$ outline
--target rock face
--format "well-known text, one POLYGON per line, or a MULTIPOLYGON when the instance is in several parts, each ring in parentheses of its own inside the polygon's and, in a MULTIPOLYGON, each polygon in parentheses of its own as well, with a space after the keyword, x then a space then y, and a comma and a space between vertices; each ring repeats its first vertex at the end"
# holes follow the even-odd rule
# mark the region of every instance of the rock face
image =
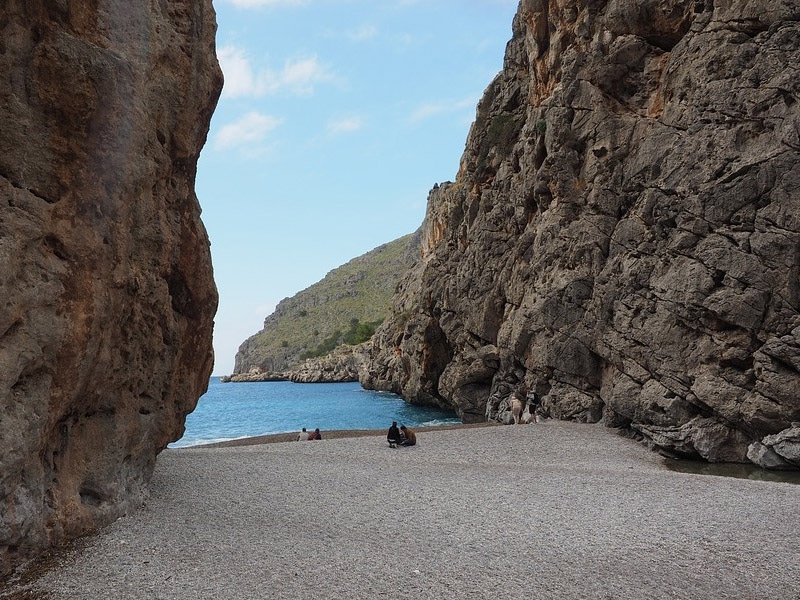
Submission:
POLYGON ((359 372, 364 366, 365 359, 371 345, 369 341, 355 346, 347 345, 339 346, 329 354, 323 357, 308 359, 292 368, 287 374, 287 379, 297 383, 331 383, 354 382, 359 380, 359 372))
POLYGON ((3 288, 0 321, 0 572, 7 572, 14 564, 46 547, 104 524, 141 502, 157 453, 182 434, 184 419, 206 387, 213 361, 211 338, 217 300, 207 239, 194 189, 196 163, 222 83, 214 51, 216 23, 210 0, 59 2, 52 0, 4 0, 0 13, 0 205, 0 282, 3 288))
POLYGON ((453 406, 465 421, 505 420, 512 390, 534 391, 548 416, 624 427, 671 454, 717 461, 746 461, 749 446, 790 428, 800 417, 800 82, 800 4, 794 1, 521 1, 502 70, 480 101, 456 182, 432 190, 423 227, 423 259, 401 284, 391 318, 377 333, 369 369, 360 375, 363 386, 399 392, 412 402, 453 406))
POLYGON ((234 374, 220 378, 223 383, 232 382, 252 382, 291 381, 297 383, 331 383, 354 382, 359 381, 359 372, 364 369, 372 342, 369 341, 356 345, 342 344, 324 356, 311 358, 295 364, 283 371, 273 371, 265 372, 255 367, 248 372, 234 374))

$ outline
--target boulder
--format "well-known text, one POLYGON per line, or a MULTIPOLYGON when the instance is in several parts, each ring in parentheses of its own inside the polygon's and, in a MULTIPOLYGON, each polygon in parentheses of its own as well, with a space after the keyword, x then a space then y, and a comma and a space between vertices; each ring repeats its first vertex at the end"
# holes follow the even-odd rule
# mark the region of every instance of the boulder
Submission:
POLYGON ((748 449, 748 457, 753 462, 766 468, 787 469, 795 469, 800 468, 800 423, 794 422, 791 426, 776 434, 765 436, 761 441, 753 442, 748 449))
POLYGON ((197 159, 223 82, 214 52, 215 17, 210 0, 67 2, 43 0, 4 0, 0 22, 0 71, 5 81, 0 90, 0 276, 3 292, 0 337, 0 574, 45 548, 103 525, 143 502, 157 453, 182 435, 184 419, 206 388, 213 363, 211 336, 217 301, 207 238, 194 188, 197 159))
POLYGON ((748 447, 747 457, 751 462, 765 469, 776 470, 795 470, 797 466, 790 463, 784 459, 771 448, 759 442, 754 442, 748 447))

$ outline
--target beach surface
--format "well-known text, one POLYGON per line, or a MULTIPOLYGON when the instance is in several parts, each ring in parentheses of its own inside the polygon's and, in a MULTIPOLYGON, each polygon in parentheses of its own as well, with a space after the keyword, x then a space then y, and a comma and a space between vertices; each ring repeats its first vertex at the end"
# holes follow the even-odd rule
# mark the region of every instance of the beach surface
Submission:
POLYGON ((440 429, 420 432, 417 447, 389 449, 382 431, 346 438, 331 433, 318 443, 267 443, 167 450, 159 457, 147 505, 81 542, 14 597, 60 599, 292 599, 296 598, 401 599, 504 598, 573 599, 800 600, 800 489, 799 485, 674 472, 664 467, 664 458, 602 426, 551 421, 532 425, 440 429))

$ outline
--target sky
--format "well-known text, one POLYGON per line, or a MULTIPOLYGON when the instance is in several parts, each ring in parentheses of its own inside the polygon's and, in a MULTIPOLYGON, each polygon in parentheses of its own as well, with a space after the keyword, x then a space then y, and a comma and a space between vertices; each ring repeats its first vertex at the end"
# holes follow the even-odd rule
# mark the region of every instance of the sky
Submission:
POLYGON ((321 280, 330 271, 379 246, 416 230, 423 221, 428 192, 437 183, 454 180, 479 98, 501 68, 518 0, 214 0, 218 23, 217 54, 226 80, 199 163, 196 189, 211 242, 212 261, 220 299, 214 328, 215 376, 233 373, 236 350, 245 339, 259 332, 279 302, 321 280))

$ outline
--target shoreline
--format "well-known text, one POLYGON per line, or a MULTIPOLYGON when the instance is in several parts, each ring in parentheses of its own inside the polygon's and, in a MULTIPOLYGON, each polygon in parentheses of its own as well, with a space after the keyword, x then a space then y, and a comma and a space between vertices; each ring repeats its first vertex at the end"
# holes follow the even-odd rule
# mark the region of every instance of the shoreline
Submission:
MULTIPOLYGON (((699 459, 677 458, 666 456, 650 448, 645 444, 612 428, 605 428, 610 432, 620 437, 633 440, 662 461, 664 467, 673 472, 733 478, 800 485, 800 471, 768 470, 751 463, 712 463, 699 459)), ((168 450, 214 449, 242 447, 291 442, 295 442, 299 432, 289 432, 245 437, 231 440, 173 448, 168 450)), ((339 439, 386 436, 387 429, 335 429, 321 432, 323 436, 321 441, 339 439)), ((505 427, 505 424, 496 422, 483 422, 468 424, 451 424, 435 426, 417 427, 412 428, 417 434, 451 430, 462 430, 492 427, 505 427)), ((545 425, 545 420, 541 422, 526 424, 533 427, 545 425)))
MULTIPOLYGON (((276 443, 295 442, 299 431, 247 437, 217 442, 172 448, 170 450, 207 449, 230 447, 250 446, 276 443)), ((321 430, 322 437, 321 441, 336 439, 385 436, 389 427, 381 429, 345 429, 321 430)), ((423 433, 448 430, 504 426, 502 423, 487 422, 468 424, 455 424, 435 426, 419 427, 412 428, 417 433, 423 433)))

